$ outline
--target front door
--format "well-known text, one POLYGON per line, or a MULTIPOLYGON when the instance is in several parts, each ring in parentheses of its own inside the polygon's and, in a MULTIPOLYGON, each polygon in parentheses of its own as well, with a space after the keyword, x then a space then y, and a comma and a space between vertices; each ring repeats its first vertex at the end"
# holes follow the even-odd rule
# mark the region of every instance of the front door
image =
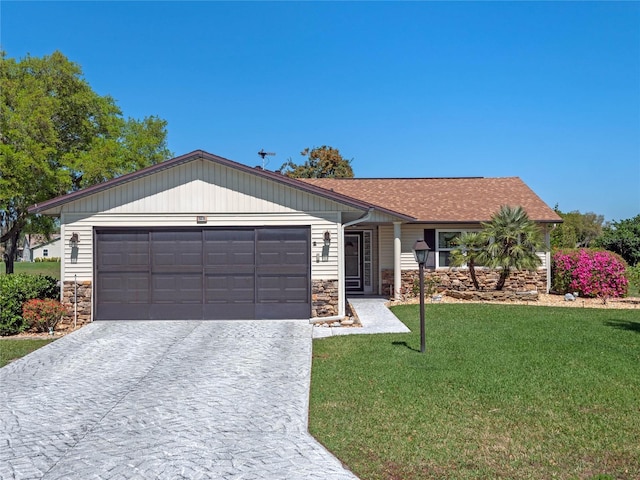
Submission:
POLYGON ((355 232, 353 233, 345 233, 345 265, 346 287, 347 292, 363 292, 363 286, 362 239, 362 232, 355 232))

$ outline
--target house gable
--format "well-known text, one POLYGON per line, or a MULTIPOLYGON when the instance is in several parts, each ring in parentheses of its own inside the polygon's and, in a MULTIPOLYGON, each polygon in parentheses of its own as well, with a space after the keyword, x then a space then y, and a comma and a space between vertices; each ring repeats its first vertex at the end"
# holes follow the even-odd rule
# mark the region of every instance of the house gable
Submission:
POLYGON ((322 211, 326 212, 349 211, 358 212, 363 210, 352 206, 348 206, 318 195, 275 182, 261 175, 256 175, 197 157, 192 161, 137 178, 71 201, 60 206, 59 213, 72 214, 94 213, 111 214, 152 214, 214 212, 218 214, 265 213, 289 213, 303 211, 322 211))

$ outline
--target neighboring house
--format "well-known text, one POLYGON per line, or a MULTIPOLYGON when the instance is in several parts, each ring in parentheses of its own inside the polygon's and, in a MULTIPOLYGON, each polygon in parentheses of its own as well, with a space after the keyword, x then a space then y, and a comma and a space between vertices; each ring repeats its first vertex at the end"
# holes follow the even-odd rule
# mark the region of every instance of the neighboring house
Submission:
POLYGON ((18 261, 30 262, 32 258, 32 254, 29 240, 28 236, 25 236, 22 247, 19 247, 17 255, 18 257, 18 261))
POLYGON ((62 241, 60 237, 56 238, 54 237, 48 241, 44 240, 42 243, 32 244, 27 247, 27 243, 25 240, 25 248, 23 252, 23 260, 26 260, 24 254, 28 251, 30 251, 30 261, 35 261, 38 259, 57 258, 61 258, 62 254, 62 241))
MULTIPOLYGON (((550 229, 562 219, 518 178, 296 180, 258 167, 253 168, 201 151, 195 151, 113 180, 32 206, 29 211, 59 217, 64 250, 62 257, 63 301, 70 302, 77 279, 79 320, 138 319, 164 319, 339 318, 345 315, 346 295, 373 294, 400 296, 417 269, 411 249, 416 239, 424 237, 437 249, 430 266, 436 272, 448 272, 447 261, 451 238, 455 232, 477 228, 504 204, 521 205, 542 228, 548 240, 550 229)), ((525 283, 544 292, 548 287, 549 251, 539 253, 544 262, 540 270, 529 275, 525 283)))
POLYGON ((59 235, 54 235, 48 239, 45 235, 35 234, 26 234, 22 243, 22 246, 18 248, 17 256, 19 261, 28 262, 33 262, 37 258, 46 258, 61 257, 61 241, 59 235))

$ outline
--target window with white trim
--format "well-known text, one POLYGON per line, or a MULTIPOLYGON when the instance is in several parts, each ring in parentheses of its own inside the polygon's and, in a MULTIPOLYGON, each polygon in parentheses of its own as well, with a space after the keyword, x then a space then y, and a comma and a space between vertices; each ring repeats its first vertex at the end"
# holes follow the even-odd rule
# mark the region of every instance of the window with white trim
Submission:
POLYGON ((463 232, 476 232, 480 230, 468 229, 459 229, 455 230, 451 229, 452 230, 436 230, 436 255, 437 261, 436 268, 444 268, 450 266, 450 255, 452 250, 456 248, 455 241, 463 232))
POLYGON ((48 249, 43 249, 43 257, 48 257, 48 249))

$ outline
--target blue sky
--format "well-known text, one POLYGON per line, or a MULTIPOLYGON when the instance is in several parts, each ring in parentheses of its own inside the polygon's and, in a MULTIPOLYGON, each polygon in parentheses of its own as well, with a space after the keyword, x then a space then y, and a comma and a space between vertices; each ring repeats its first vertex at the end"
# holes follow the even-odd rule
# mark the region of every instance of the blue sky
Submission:
POLYGON ((90 2, 18 2, 3 0, 0 4, 1 25, 0 42, 9 57, 40 56, 59 50, 82 67, 87 80, 98 93, 114 96, 125 115, 138 118, 153 114, 168 120, 169 148, 177 155, 200 149, 252 166, 262 163, 256 152, 262 149, 276 153, 266 168, 275 170, 288 160, 303 161, 299 153, 304 148, 331 144, 352 160, 356 177, 520 176, 551 208, 557 204, 562 211, 594 212, 614 221, 640 215, 640 2, 90 2))

